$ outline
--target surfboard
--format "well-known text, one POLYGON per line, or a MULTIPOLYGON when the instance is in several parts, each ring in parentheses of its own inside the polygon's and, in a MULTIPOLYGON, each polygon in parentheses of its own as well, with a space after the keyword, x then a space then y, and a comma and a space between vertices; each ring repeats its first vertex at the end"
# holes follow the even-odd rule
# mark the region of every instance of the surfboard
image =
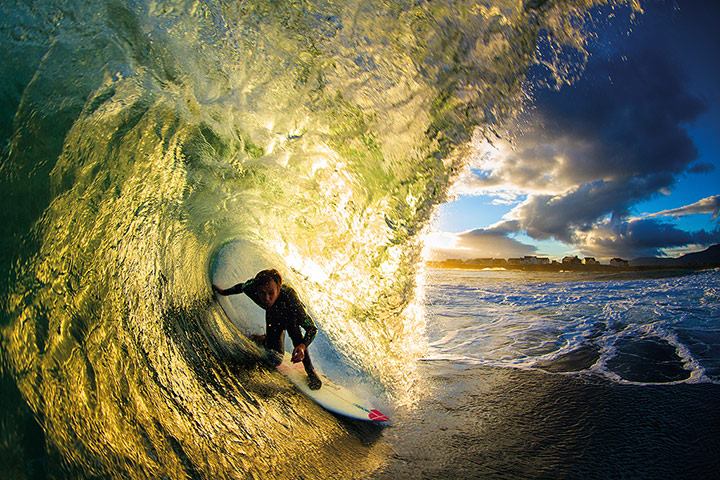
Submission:
POLYGON ((330 412, 355 420, 366 421, 381 425, 390 425, 390 419, 384 414, 368 402, 350 390, 333 382, 322 374, 318 373, 323 383, 321 388, 317 390, 311 390, 307 383, 307 377, 302 362, 292 363, 290 354, 285 352, 282 363, 277 366, 277 370, 290 380, 302 393, 330 412))

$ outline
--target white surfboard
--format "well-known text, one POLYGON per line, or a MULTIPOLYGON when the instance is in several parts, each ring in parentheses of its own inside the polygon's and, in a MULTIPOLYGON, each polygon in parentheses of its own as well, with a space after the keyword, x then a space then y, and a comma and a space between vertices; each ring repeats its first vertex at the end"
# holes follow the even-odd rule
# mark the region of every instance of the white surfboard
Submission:
POLYGON ((367 421, 382 425, 389 425, 390 419, 377 409, 348 389, 334 383, 322 374, 318 373, 323 383, 321 388, 317 390, 311 390, 307 383, 307 377, 302 362, 292 363, 290 354, 285 352, 283 361, 276 369, 285 376, 303 393, 328 411, 356 420, 367 421))

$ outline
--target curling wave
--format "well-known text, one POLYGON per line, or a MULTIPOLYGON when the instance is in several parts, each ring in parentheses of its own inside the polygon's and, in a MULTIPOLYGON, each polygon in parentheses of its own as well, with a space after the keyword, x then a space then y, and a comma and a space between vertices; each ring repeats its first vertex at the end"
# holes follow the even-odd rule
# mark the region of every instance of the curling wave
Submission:
POLYGON ((249 255, 271 259, 307 301, 336 352, 382 385, 395 405, 413 405, 419 383, 412 361, 424 352, 424 320, 415 295, 421 231, 461 165, 472 134, 492 136, 500 123, 522 107, 524 73, 534 61, 538 35, 582 51, 583 39, 574 21, 596 2, 415 2, 293 2, 101 1, 55 0, 36 4, 8 0, 0 5, 0 47, 5 61, 0 68, 3 216, 1 220, 2 366, 42 427, 48 449, 77 474, 123 478, 192 477, 216 478, 361 477, 376 468, 382 456, 378 448, 366 447, 333 418, 295 394, 281 378, 257 366, 257 352, 211 299, 208 274, 214 253, 229 241, 247 242, 249 255))

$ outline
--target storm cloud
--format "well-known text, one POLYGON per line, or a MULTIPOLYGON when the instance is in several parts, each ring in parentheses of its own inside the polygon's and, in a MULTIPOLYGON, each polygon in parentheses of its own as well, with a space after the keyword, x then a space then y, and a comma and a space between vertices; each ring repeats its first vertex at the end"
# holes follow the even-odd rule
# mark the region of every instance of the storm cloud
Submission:
POLYGON ((620 252, 631 258, 645 256, 656 256, 662 253, 661 249, 680 247, 688 245, 706 245, 720 242, 720 228, 713 231, 699 230, 692 233, 678 228, 672 224, 652 219, 640 219, 614 224, 610 222, 597 225, 591 231, 586 233, 582 240, 584 253, 602 256, 612 256, 620 252))
MULTIPOLYGON (((705 164, 697 164, 698 152, 685 128, 706 110, 706 102, 691 92, 678 66, 652 50, 639 50, 631 58, 621 57, 600 58, 590 62, 582 80, 559 91, 545 90, 538 93, 534 110, 518 121, 521 132, 512 148, 506 145, 480 153, 471 177, 462 180, 464 188, 512 198, 508 191, 528 196, 506 216, 521 231, 536 239, 556 239, 576 246, 597 255, 608 255, 657 252, 659 248, 715 239, 712 234, 705 232, 688 233, 662 222, 629 220, 631 207, 638 202, 669 192, 679 176, 709 170, 705 164)), ((693 207, 697 211, 706 204, 693 207)))
POLYGON ((706 108, 705 103, 686 89, 678 68, 666 59, 651 52, 639 52, 632 62, 621 59, 603 59, 591 63, 582 80, 559 91, 543 90, 537 96, 535 109, 520 121, 523 132, 516 140, 516 147, 502 156, 500 163, 490 170, 480 170, 476 180, 478 186, 486 185, 511 184, 527 190, 561 190, 598 179, 622 181, 635 176, 646 176, 664 173, 669 181, 675 175, 686 170, 697 156, 697 151, 684 126, 698 117, 706 108))

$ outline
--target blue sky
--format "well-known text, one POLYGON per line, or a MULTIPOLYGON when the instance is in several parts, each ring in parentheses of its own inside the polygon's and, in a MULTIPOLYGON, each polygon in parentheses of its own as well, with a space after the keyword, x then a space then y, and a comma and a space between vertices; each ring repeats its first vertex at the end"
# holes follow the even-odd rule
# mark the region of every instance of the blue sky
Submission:
POLYGON ((628 11, 609 15, 609 10, 595 10, 588 28, 598 36, 588 45, 591 55, 581 80, 559 90, 537 87, 543 73, 538 68, 531 70, 529 84, 534 94, 533 106, 517 121, 524 133, 516 138, 515 148, 479 146, 480 158, 456 185, 457 199, 441 206, 432 229, 444 233, 444 241, 436 242, 435 257, 515 256, 525 254, 617 256, 676 255, 720 242, 717 213, 720 202, 720 70, 720 2, 684 1, 643 2, 644 13, 632 21, 628 11))

